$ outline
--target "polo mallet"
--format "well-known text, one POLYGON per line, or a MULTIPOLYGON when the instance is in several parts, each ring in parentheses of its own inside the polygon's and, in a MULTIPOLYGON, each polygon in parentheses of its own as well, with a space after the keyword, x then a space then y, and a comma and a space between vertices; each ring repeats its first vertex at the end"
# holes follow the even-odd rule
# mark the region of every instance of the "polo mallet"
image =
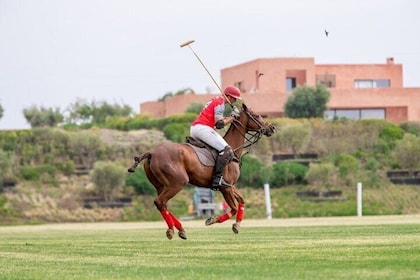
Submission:
POLYGON ((193 49, 192 50, 191 44, 195 42, 195 40, 190 40, 186 42, 185 42, 179 46, 182 48, 186 46, 190 47, 189 48, 204 68, 210 77, 221 93, 225 98, 231 106, 233 106, 230 101, 229 99, 224 93, 219 85, 213 77, 209 71, 200 58, 193 49))

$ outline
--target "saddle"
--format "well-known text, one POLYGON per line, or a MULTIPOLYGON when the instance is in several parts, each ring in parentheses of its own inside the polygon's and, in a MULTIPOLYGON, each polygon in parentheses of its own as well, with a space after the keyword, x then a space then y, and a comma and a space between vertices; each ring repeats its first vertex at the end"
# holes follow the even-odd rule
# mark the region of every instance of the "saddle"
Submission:
POLYGON ((201 163, 206 166, 215 166, 215 162, 218 155, 218 151, 204 142, 200 140, 194 138, 190 136, 187 136, 186 139, 185 143, 193 148, 193 149, 197 155, 201 163))

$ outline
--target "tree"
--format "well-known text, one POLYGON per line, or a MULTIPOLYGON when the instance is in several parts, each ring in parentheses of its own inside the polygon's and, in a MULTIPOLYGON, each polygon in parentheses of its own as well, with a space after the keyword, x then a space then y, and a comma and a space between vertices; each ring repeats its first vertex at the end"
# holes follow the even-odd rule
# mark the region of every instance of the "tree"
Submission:
POLYGON ((36 105, 32 105, 32 106, 23 110, 24 117, 31 126, 32 128, 37 127, 42 127, 46 126, 51 127, 55 127, 65 119, 63 115, 58 107, 54 109, 53 108, 37 107, 36 105))
POLYGON ((116 194, 121 190, 124 185, 125 181, 126 169, 121 166, 109 162, 97 161, 90 175, 91 179, 95 186, 98 193, 104 197, 105 201, 109 202, 114 200, 116 194))
POLYGON ((1 104, 0 105, 0 119, 2 119, 4 111, 4 110, 1 104))
POLYGON ((163 131, 166 138, 171 141, 181 143, 185 141, 185 137, 190 134, 189 133, 190 127, 190 123, 170 123, 164 127, 163 131))
POLYGON ((69 151, 72 159, 77 165, 81 165, 88 169, 91 169, 96 160, 101 157, 105 150, 105 146, 98 135, 92 133, 88 131, 83 130, 78 132, 74 132, 69 139, 69 151))
POLYGON ((288 148, 290 148, 295 158, 297 158, 298 153, 307 147, 311 139, 312 132, 312 128, 310 124, 306 121, 305 123, 299 123, 287 125, 281 128, 279 132, 280 136, 280 140, 281 144, 288 148))
POLYGON ((186 110, 185 113, 194 113, 199 114, 204 107, 204 104, 200 103, 199 103, 193 102, 195 103, 191 103, 186 110))
POLYGON ((9 176, 10 177, 12 177, 12 168, 14 161, 14 154, 9 152, 3 151, 1 148, 0 151, 0 171, 1 169, 0 176, 0 191, 3 183, 3 180, 9 176))
POLYGON ((420 137, 416 137, 415 135, 411 134, 406 134, 402 140, 397 141, 394 151, 394 158, 402 168, 408 169, 411 172, 420 167, 420 137))
POLYGON ((164 100, 172 97, 175 96, 189 94, 195 94, 195 91, 191 88, 183 88, 174 93, 170 92, 165 93, 163 96, 164 97, 159 98, 158 101, 164 101, 164 100))
POLYGON ((77 99, 76 102, 70 104, 67 109, 69 115, 66 121, 69 123, 82 124, 95 124, 100 125, 105 123, 108 118, 117 117, 127 117, 131 116, 133 112, 131 107, 127 105, 123 104, 110 104, 105 101, 93 101, 89 103, 83 99, 77 99))
POLYGON ((287 117, 294 118, 308 118, 323 117, 324 113, 327 109, 327 104, 330 98, 330 94, 326 87, 318 83, 315 87, 306 86, 306 85, 298 87, 293 90, 292 95, 288 98, 284 110, 287 117))

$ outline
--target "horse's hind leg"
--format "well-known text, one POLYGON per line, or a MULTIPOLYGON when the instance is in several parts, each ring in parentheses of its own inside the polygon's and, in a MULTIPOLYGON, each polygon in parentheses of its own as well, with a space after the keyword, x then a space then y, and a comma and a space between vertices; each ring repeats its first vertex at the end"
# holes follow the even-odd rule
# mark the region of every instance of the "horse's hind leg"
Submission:
POLYGON ((241 193, 235 188, 234 191, 234 196, 238 204, 236 216, 236 222, 232 225, 232 229, 235 234, 238 234, 239 232, 240 225, 243 219, 245 206, 244 201, 244 199, 241 193))
POLYGON ((179 237, 183 239, 187 239, 185 231, 180 221, 176 218, 174 214, 170 212, 167 208, 167 201, 177 194, 182 188, 175 188, 174 189, 166 188, 162 189, 162 191, 155 200, 154 203, 160 213, 162 217, 165 221, 167 223, 168 229, 166 233, 168 239, 172 239, 174 234, 174 226, 178 231, 179 237))
MULTIPOLYGON (((180 187, 170 186, 168 188, 169 181, 160 171, 160 169, 155 168, 157 174, 160 174, 160 181, 152 170, 150 164, 146 163, 144 167, 146 175, 151 183, 155 186, 158 195, 154 202, 156 207, 167 224, 168 228, 166 234, 168 239, 172 239, 174 234, 174 227, 177 228, 179 237, 183 239, 187 239, 186 234, 181 223, 167 208, 167 202, 173 197, 182 189, 183 185, 181 183, 180 187)), ((183 178, 183 182, 188 179, 183 178)))

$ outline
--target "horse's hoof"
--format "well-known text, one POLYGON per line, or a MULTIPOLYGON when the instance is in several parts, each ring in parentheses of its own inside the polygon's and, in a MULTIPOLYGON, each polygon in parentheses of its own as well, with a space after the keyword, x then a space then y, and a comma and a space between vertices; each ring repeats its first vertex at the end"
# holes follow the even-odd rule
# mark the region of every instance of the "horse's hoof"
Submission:
POLYGON ((134 173, 135 171, 135 169, 133 168, 129 168, 128 171, 130 173, 134 173))
POLYGON ((186 240, 187 239, 186 232, 184 230, 180 230, 178 233, 178 236, 182 239, 186 240))
POLYGON ((166 235, 169 240, 172 240, 174 234, 174 230, 173 229, 169 229, 166 231, 166 235))
POLYGON ((236 234, 238 234, 239 233, 240 225, 236 223, 235 222, 232 226, 232 231, 236 234))
POLYGON ((209 226, 217 222, 217 219, 213 217, 209 217, 205 222, 205 225, 208 226, 209 226))

